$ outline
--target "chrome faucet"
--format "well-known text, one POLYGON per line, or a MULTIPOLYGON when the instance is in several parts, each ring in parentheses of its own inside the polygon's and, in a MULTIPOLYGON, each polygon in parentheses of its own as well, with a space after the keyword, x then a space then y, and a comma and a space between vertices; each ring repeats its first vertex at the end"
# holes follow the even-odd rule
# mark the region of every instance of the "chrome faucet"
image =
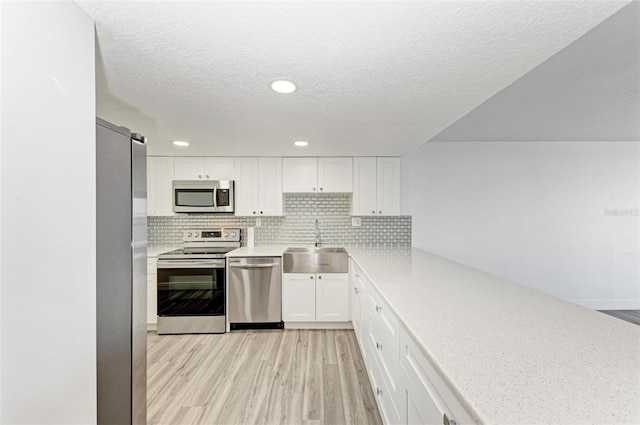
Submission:
POLYGON ((318 219, 315 219, 315 247, 316 247, 320 246, 321 242, 320 241, 320 236, 319 223, 318 219))

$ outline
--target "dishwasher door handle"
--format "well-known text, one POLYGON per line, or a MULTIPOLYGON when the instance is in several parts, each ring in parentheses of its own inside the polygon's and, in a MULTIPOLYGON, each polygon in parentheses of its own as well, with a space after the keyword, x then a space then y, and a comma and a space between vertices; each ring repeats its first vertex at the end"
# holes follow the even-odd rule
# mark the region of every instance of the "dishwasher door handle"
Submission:
POLYGON ((229 267, 238 268, 265 268, 276 267, 280 265, 279 263, 256 264, 243 264, 231 263, 230 262, 229 267))

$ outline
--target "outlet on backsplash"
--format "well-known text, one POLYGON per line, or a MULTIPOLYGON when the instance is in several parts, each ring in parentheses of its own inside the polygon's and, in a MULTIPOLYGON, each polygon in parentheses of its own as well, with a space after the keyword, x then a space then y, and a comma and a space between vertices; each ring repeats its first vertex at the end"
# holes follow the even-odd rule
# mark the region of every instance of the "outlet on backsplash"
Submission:
POLYGON ((351 223, 352 227, 359 227, 363 224, 362 223, 361 217, 352 217, 352 221, 351 223))

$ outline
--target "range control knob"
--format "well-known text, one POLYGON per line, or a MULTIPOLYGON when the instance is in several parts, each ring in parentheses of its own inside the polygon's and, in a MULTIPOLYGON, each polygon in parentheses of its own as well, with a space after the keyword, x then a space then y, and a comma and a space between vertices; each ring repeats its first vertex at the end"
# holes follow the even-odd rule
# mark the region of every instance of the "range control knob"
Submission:
POLYGON ((224 237, 228 237, 229 235, 228 231, 227 233, 226 231, 224 234, 224 237))
POLYGON ((190 233, 189 231, 187 234, 188 237, 191 237, 192 235, 191 231, 190 233))
POLYGON ((194 237, 198 237, 199 235, 199 233, 198 232, 194 232, 194 237))
POLYGON ((234 232, 232 232, 232 237, 235 237, 236 235, 236 233, 234 232))

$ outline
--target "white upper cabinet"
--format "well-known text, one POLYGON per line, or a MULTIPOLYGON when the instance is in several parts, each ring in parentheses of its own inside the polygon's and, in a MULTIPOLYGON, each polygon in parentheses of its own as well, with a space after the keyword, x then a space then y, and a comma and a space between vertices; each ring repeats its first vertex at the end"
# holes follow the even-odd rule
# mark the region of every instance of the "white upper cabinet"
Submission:
POLYGON ((400 158, 382 157, 384 158, 377 158, 377 211, 379 215, 400 215, 400 194, 401 188, 400 165, 400 158))
POLYGON ((204 157, 175 157, 174 176, 174 180, 199 180, 205 178, 204 169, 204 157))
POLYGON ((259 182, 258 186, 259 194, 259 214, 265 215, 278 216, 283 214, 282 197, 282 159, 279 157, 261 157, 259 160, 259 182))
POLYGON ((353 192, 353 159, 350 157, 322 157, 318 159, 318 191, 323 192, 353 192))
POLYGON ((258 215, 273 216, 282 215, 282 162, 280 157, 269 157, 261 158, 249 157, 237 157, 235 161, 235 188, 236 216, 251 216, 258 215))
POLYGON ((172 203, 172 180, 174 180, 174 157, 147 157, 147 214, 150 216, 167 216, 174 215, 172 203))
POLYGON ((233 157, 204 157, 204 167, 205 179, 216 180, 235 180, 235 161, 233 157))
POLYGON ((400 215, 400 158, 394 157, 382 157, 378 158, 368 157, 355 157, 354 161, 353 184, 353 215, 360 216, 383 215, 400 215))
POLYGON ((245 216, 254 215, 259 202, 259 191, 257 190, 259 183, 258 162, 258 158, 254 157, 239 157, 235 159, 235 172, 236 176, 235 181, 235 214, 239 216, 245 216))
POLYGON ((352 209, 353 215, 376 215, 377 207, 377 161, 375 157, 354 157, 353 190, 353 207, 352 209))
POLYGON ((283 192, 310 192, 312 193, 317 192, 317 158, 282 158, 282 166, 283 192))
POLYGON ((322 157, 318 158, 283 158, 283 192, 305 192, 310 193, 327 192, 332 193, 353 191, 352 181, 353 167, 353 161, 351 157, 322 157))
POLYGON ((175 157, 175 180, 234 180, 235 176, 235 162, 233 157, 175 157))

